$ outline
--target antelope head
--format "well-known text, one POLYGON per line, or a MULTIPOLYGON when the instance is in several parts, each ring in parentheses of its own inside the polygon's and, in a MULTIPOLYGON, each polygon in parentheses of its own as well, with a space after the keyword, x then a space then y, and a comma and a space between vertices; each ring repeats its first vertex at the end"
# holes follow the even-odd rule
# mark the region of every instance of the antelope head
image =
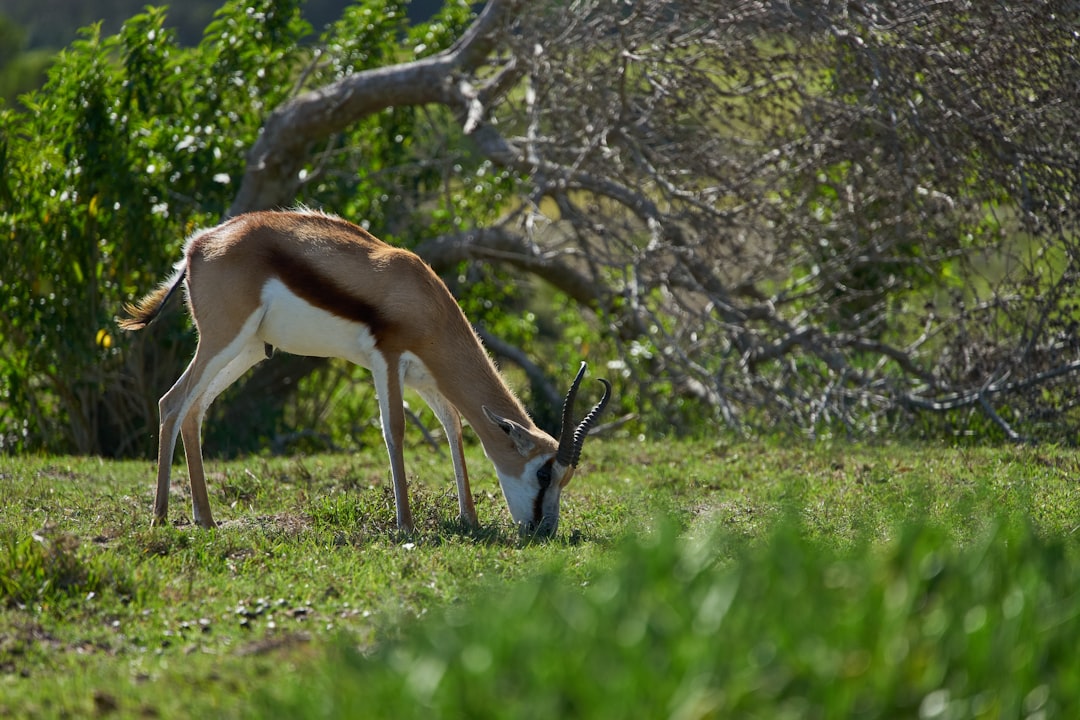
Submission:
POLYGON ((573 414, 575 399, 587 367, 583 362, 564 400, 558 441, 538 431, 531 432, 521 425, 498 415, 484 407, 487 418, 505 432, 513 442, 525 463, 520 473, 506 473, 496 464, 500 482, 512 516, 524 532, 543 537, 553 536, 558 528, 561 491, 573 477, 580 457, 585 439, 610 399, 611 385, 606 379, 599 379, 605 388, 602 397, 577 425, 573 423, 573 414))

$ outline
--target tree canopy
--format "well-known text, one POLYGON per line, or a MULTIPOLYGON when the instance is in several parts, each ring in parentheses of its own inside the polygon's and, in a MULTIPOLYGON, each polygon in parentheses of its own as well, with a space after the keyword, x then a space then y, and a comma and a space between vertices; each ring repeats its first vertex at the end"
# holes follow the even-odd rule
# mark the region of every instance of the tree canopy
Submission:
MULTIPOLYGON (((92 27, 58 57, 45 87, 0 113, 0 232, 6 237, 0 275, 0 443, 5 450, 37 447, 112 454, 144 452, 156 420, 156 399, 181 371, 193 344, 179 312, 152 334, 130 337, 116 332, 117 309, 160 279, 193 229, 248 210, 306 204, 358 221, 389 242, 413 248, 443 275, 500 360, 523 369, 538 416, 554 419, 567 370, 583 356, 613 373, 625 429, 645 433, 790 428, 817 434, 904 431, 1072 441, 1076 430, 1077 308, 1072 293, 1078 258, 1076 199, 1080 153, 1071 125, 1078 113, 1080 74, 1074 32, 1080 13, 1072 3, 787 3, 698 0, 640 3, 489 1, 479 12, 453 1, 427 23, 410 22, 401 1, 361 0, 316 34, 294 0, 226 2, 194 47, 181 47, 159 8, 132 18, 112 37, 92 27)), ((278 358, 259 367, 218 412, 259 419, 253 432, 286 442, 333 414, 341 433, 328 429, 324 442, 339 443, 371 413, 347 368, 298 358, 278 358)))

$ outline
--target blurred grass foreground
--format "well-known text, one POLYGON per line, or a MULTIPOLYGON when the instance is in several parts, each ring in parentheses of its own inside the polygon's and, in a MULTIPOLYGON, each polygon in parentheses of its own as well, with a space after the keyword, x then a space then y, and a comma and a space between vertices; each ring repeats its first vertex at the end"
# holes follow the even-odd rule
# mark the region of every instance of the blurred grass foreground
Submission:
POLYGON ((344 637, 315 673, 306 673, 292 686, 275 689, 254 712, 296 717, 400 717, 540 718, 569 717, 706 718, 710 717, 851 718, 1069 717, 1080 705, 1080 571, 1062 541, 1043 537, 1023 518, 992 521, 975 539, 959 543, 947 529, 916 520, 898 524, 884 541, 868 538, 843 546, 810 535, 795 517, 779 524, 765 540, 745 540, 722 535, 685 539, 668 523, 626 541, 615 563, 582 589, 556 568, 515 586, 494 587, 476 603, 453 605, 407 628, 399 639, 365 652, 344 637))

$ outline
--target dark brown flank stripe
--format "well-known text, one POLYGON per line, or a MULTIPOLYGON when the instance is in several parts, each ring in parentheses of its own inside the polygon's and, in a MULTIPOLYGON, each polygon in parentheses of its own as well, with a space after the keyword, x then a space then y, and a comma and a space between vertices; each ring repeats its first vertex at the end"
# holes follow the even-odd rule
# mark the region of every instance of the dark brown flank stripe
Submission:
POLYGON ((277 249, 271 249, 268 258, 272 271, 277 274, 291 291, 312 305, 344 319, 364 324, 375 338, 377 344, 388 327, 388 323, 375 306, 353 295, 329 278, 319 273, 306 263, 291 256, 277 249))

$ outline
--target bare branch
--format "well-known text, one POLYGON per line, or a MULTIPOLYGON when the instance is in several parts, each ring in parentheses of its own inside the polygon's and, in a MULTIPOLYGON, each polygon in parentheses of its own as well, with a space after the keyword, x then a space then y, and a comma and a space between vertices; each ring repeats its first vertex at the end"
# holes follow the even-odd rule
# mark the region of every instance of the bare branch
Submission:
MULTIPOLYGON (((1075 126, 1080 68, 1071 31, 1080 13, 1063 3, 969 4, 959 17, 948 3, 800 4, 796 7, 759 0, 717 6, 714 0, 662 0, 620 7, 593 3, 491 2, 457 46, 431 58, 361 73, 300 96, 268 118, 232 211, 289 203, 310 146, 366 115, 394 105, 439 105, 450 109, 468 135, 467 147, 443 166, 442 206, 450 200, 460 166, 490 163, 512 175, 520 194, 507 202, 498 226, 427 239, 415 249, 439 271, 469 260, 497 263, 544 280, 604 318, 605 338, 621 352, 626 384, 659 408, 677 394, 733 428, 748 423, 870 433, 921 416, 978 410, 1009 439, 1033 437, 1032 425, 1078 413, 1080 388, 1066 380, 1080 371, 1080 306, 1071 299, 1080 275, 1080 225, 1073 208, 1080 172, 1075 126)), ((417 214, 433 198, 417 192, 417 214)))

